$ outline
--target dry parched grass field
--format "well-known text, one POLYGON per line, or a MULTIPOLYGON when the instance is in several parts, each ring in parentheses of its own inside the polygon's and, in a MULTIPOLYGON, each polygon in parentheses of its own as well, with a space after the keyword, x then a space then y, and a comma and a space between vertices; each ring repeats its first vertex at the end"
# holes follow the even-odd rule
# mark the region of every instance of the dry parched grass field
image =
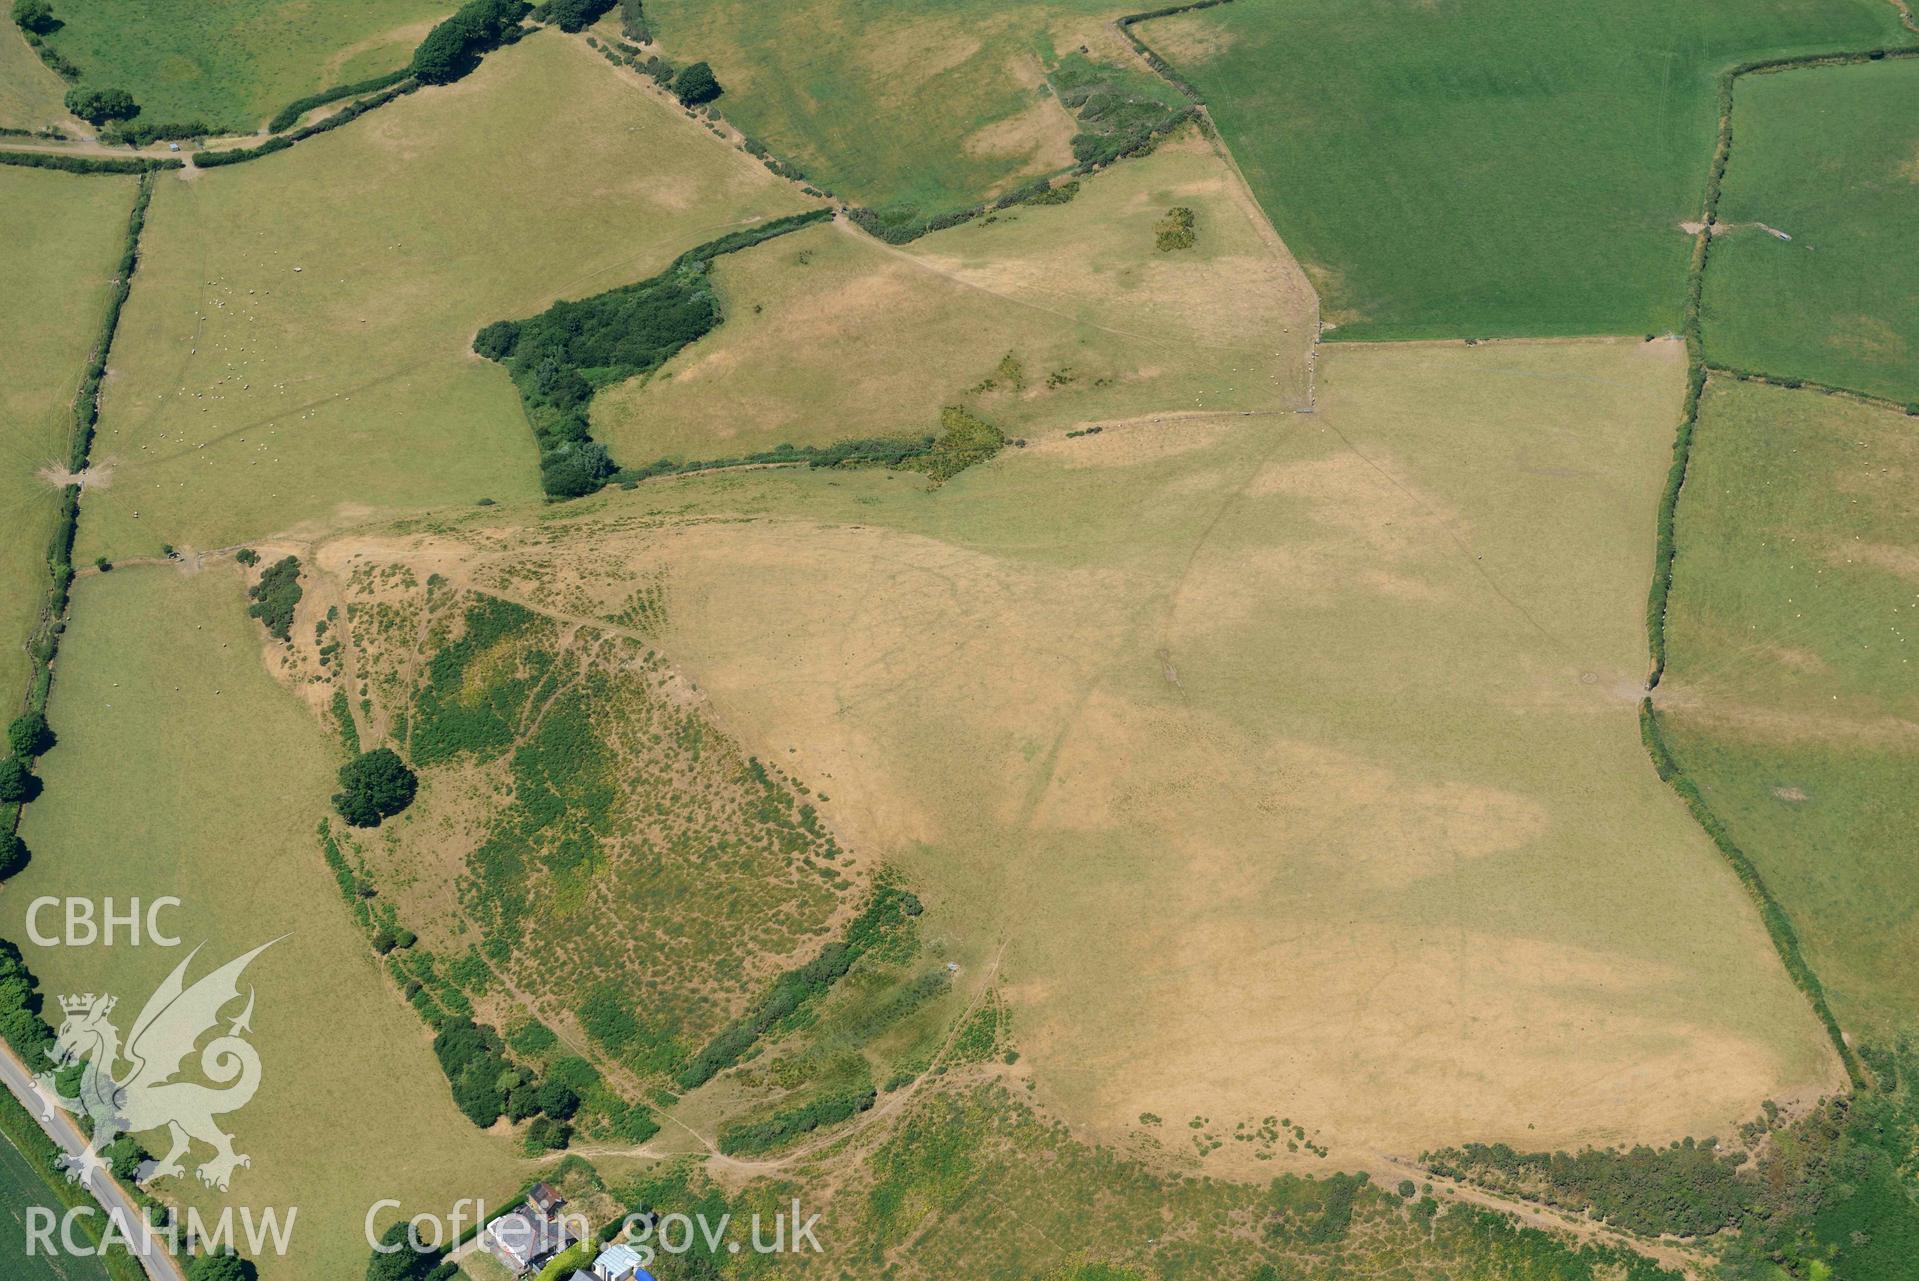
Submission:
POLYGON ((1308 400, 1307 342, 1317 315, 1311 288, 1216 151, 1191 131, 1152 154, 1084 179, 1070 204, 1018 207, 894 248, 857 232, 842 220, 717 260, 714 273, 727 320, 652 376, 607 390, 593 404, 593 433, 631 466, 659 458, 698 459, 855 437, 930 433, 944 404, 963 404, 1016 436, 1168 410, 1292 410, 1308 400), (1196 243, 1188 250, 1158 251, 1155 227, 1176 206, 1194 211, 1196 243))
POLYGON ((679 253, 738 224, 804 209, 806 201, 746 156, 729 150, 576 41, 550 31, 533 36, 454 86, 419 91, 353 125, 259 162, 161 177, 146 228, 140 284, 123 317, 93 460, 112 482, 89 493, 81 556, 153 554, 164 541, 186 549, 226 546, 266 533, 379 513, 537 494, 536 447, 507 376, 468 350, 479 326, 650 275, 679 253))
MULTIPOLYGON (((818 789, 821 815, 852 849, 892 857, 928 906, 925 929, 973 963, 1004 947, 998 978, 1040 1100, 1089 1133, 1118 1138, 1150 1112, 1208 1135, 1278 1114, 1304 1125, 1334 1165, 1473 1135, 1537 1148, 1723 1132, 1765 1099, 1821 1091, 1839 1079, 1816 1022, 1782 975, 1739 887, 1644 759, 1635 722, 1650 517, 1684 372, 1676 343, 1603 342, 1340 349, 1324 363, 1319 415, 1150 422, 1013 451, 933 492, 891 473, 762 472, 656 482, 572 506, 522 534, 508 511, 441 528, 412 554, 505 564, 522 555, 575 567, 544 588, 570 614, 616 611, 635 576, 660 584, 658 647, 710 701, 718 725, 818 789)), ((1252 1173, 1243 1144, 1206 1157, 1206 1168, 1252 1173)), ((1318 1164, 1300 1148, 1269 1158, 1318 1164)))

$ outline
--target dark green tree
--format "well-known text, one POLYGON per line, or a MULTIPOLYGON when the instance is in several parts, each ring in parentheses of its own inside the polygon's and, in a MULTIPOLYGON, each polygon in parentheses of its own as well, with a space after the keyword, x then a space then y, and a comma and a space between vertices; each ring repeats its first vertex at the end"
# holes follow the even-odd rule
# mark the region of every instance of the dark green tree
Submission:
POLYGON ((440 1261, 441 1252, 437 1250, 415 1250, 408 1240, 408 1223, 403 1220, 392 1225, 382 1237, 382 1244, 399 1248, 388 1252, 374 1252, 366 1272, 366 1281, 426 1281, 440 1261))
POLYGON ((67 92, 64 105, 72 113, 96 125, 101 125, 110 121, 130 119, 139 114, 140 108, 129 92, 121 88, 87 89, 76 87, 67 92))
POLYGON ((29 769, 24 761, 15 755, 0 759, 0 803, 25 803, 35 798, 41 789, 41 782, 29 769))
POLYGON ((15 833, 0 838, 0 880, 9 879, 25 868, 31 860, 30 851, 22 839, 15 833))
POLYGON ((551 0, 547 7, 547 20, 567 33, 577 33, 588 27, 612 7, 616 0, 551 0))
POLYGON ((415 797, 418 777, 395 752, 388 748, 378 748, 362 754, 340 769, 339 778, 343 791, 332 798, 335 808, 350 825, 358 827, 377 827, 383 820, 404 811, 415 797))
POLYGON ((689 106, 700 105, 719 97, 723 91, 709 64, 703 60, 681 69, 673 79, 671 90, 682 103, 689 106))
POLYGON ((53 746, 55 738, 43 714, 38 711, 31 711, 15 719, 8 727, 7 736, 13 752, 23 759, 31 759, 42 754, 53 746))
POLYGON ((270 634, 283 641, 289 640, 296 606, 304 593, 299 583, 300 565, 296 557, 288 556, 263 571, 258 583, 249 590, 249 596, 255 603, 249 607, 249 614, 261 620, 270 634))
POLYGON ((240 1257, 229 1249, 221 1253, 196 1256, 188 1260, 185 1271, 189 1281, 257 1281, 259 1275, 256 1266, 249 1260, 240 1257))
POLYGON ((538 1087, 538 1108, 549 1117, 559 1121, 569 1120, 578 1110, 581 1098, 563 1082, 548 1079, 538 1087))
POLYGON ((12 20, 25 31, 39 35, 47 34, 58 25, 48 0, 14 0, 11 10, 12 20))

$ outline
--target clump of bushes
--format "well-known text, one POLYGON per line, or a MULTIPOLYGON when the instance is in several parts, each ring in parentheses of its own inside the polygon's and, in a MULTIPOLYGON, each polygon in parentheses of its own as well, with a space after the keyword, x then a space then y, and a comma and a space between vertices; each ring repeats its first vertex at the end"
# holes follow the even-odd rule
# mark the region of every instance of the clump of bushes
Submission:
POLYGON ((417 791, 417 776, 394 751, 383 747, 363 753, 341 768, 338 777, 343 790, 332 798, 335 808, 351 826, 366 828, 377 827, 383 820, 404 811, 411 803, 417 791))
POLYGON ((1150 151, 1160 138, 1197 115, 1191 104, 1166 101, 1162 83, 1142 73, 1096 63, 1076 52, 1063 59, 1049 78, 1061 104, 1072 111, 1081 127, 1070 143, 1082 172, 1098 168, 1125 157, 1150 151))
POLYGON ((470 0, 453 15, 435 26, 415 49, 409 68, 410 74, 425 84, 446 84, 458 79, 472 71, 486 52, 518 39, 522 22, 533 7, 524 0, 470 0))
POLYGON ((263 572, 259 580, 249 591, 249 596, 255 603, 249 607, 249 615, 259 619, 271 635, 282 641, 289 640, 296 605, 303 595, 303 590, 299 584, 299 560, 293 556, 287 556, 263 572))
POLYGON ((723 1155, 763 1152, 825 1125, 838 1123, 870 1109, 876 1100, 876 1090, 868 1087, 863 1089, 850 1089, 828 1093, 797 1107, 780 1111, 762 1120, 731 1125, 721 1131, 718 1145, 723 1155))
POLYGON ((1196 242, 1195 214, 1191 207, 1177 206, 1168 210, 1167 215, 1155 224, 1156 247, 1161 253, 1192 248, 1196 242))
POLYGON ((975 464, 986 461, 998 453, 1006 443, 1006 437, 998 428, 958 406, 948 406, 941 411, 942 431, 925 453, 901 464, 904 468, 925 472, 936 487, 975 464))
POLYGON ((58 24, 48 0, 14 0, 11 10, 11 18, 23 31, 32 35, 45 35, 56 29, 58 24))
POLYGON ((1646 1235, 1702 1236, 1738 1224, 1747 1195, 1737 1174, 1741 1159, 1720 1152, 1712 1139, 1701 1142, 1688 1138, 1664 1148, 1636 1146, 1628 1151, 1588 1150, 1577 1153, 1520 1153, 1505 1144, 1470 1144, 1424 1155, 1421 1162, 1443 1177, 1461 1178, 1502 1190, 1522 1193, 1576 1213, 1589 1213, 1606 1222, 1646 1235))

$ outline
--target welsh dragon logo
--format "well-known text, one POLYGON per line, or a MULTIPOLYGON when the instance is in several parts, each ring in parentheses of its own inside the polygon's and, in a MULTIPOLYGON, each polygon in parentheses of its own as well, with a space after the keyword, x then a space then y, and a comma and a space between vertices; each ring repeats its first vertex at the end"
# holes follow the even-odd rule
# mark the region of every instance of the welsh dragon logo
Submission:
POLYGON ((51 1072, 36 1077, 49 1119, 53 1104, 92 1123, 89 1148, 69 1164, 69 1177, 80 1181, 105 1163, 100 1153, 121 1134, 167 1129, 171 1145, 165 1156, 142 1174, 143 1179, 184 1175, 183 1160, 195 1140, 214 1148, 214 1155, 195 1170, 203 1184, 226 1191, 236 1168, 251 1165, 213 1118, 238 1110, 253 1098, 262 1077, 259 1054, 242 1036, 251 1030, 255 994, 249 986, 244 1009, 199 1051, 200 1071, 214 1086, 176 1078, 205 1033, 219 1027, 224 1009, 240 997, 239 978, 246 968, 271 942, 247 953, 187 986, 184 977, 199 948, 182 961, 146 1002, 124 1041, 111 1017, 118 1000, 114 996, 90 994, 60 998, 64 1018, 49 1054, 58 1069, 83 1061, 78 1096, 62 1095, 51 1072))

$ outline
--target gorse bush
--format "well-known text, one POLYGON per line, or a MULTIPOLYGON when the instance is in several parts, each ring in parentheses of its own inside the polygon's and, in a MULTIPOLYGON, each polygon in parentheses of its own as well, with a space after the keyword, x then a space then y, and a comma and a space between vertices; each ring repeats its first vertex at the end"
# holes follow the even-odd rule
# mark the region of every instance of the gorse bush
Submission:
POLYGON ((1161 252, 1189 249, 1196 243, 1195 216, 1191 207, 1177 206, 1168 210, 1167 215, 1155 224, 1156 247, 1161 252))

